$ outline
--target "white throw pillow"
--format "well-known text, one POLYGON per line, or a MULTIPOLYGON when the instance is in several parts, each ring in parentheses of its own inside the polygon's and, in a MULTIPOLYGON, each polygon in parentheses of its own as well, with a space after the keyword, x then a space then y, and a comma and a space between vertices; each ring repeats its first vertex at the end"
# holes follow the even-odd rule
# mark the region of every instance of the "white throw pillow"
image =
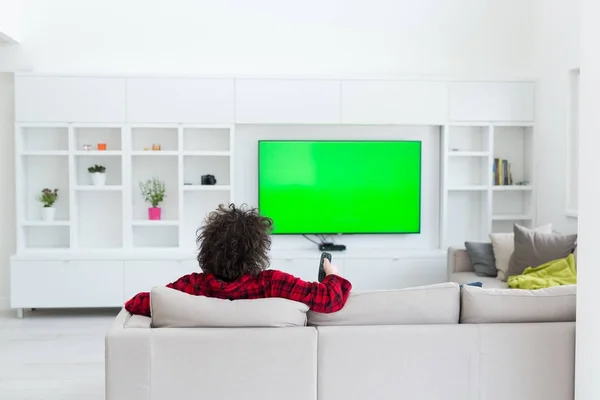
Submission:
POLYGON ((305 326, 307 321, 306 314, 309 308, 305 304, 281 298, 270 298, 246 300, 226 300, 192 295, 165 287, 156 287, 151 290, 151 305, 152 327, 157 328, 234 327, 282 327, 305 326))
MULTIPOLYGON (((504 281, 508 279, 508 273, 510 257, 514 251, 514 233, 493 233, 488 235, 492 244, 496 265, 498 272, 497 279, 504 281)), ((534 229, 534 231, 545 233, 552 233, 552 224, 547 224, 534 229)))

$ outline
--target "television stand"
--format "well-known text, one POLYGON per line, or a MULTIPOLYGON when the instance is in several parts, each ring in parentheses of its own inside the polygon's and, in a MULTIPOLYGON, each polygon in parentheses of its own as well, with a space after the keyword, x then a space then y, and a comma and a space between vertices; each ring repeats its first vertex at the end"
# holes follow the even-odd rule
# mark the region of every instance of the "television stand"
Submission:
POLYGON ((346 250, 346 246, 341 244, 336 244, 328 242, 324 242, 319 244, 318 247, 320 251, 342 251, 346 250))

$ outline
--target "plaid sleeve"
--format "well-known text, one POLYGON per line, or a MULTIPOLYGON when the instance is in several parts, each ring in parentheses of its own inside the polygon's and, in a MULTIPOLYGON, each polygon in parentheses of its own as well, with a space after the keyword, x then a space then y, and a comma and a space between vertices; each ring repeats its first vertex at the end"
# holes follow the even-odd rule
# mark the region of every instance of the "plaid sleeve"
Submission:
MULTIPOLYGON (((149 317, 151 316, 150 305, 150 292, 141 292, 125 303, 125 309, 132 314, 144 315, 149 317)), ((174 289, 191 294, 194 294, 195 283, 199 274, 193 274, 185 275, 176 281, 165 286, 174 289)))
POLYGON ((300 302, 308 305, 312 311, 324 313, 332 313, 338 311, 344 306, 346 302, 352 287, 351 283, 347 280, 337 275, 328 275, 321 283, 313 282, 308 282, 281 271, 272 270, 269 285, 269 294, 273 297, 278 297, 300 302))

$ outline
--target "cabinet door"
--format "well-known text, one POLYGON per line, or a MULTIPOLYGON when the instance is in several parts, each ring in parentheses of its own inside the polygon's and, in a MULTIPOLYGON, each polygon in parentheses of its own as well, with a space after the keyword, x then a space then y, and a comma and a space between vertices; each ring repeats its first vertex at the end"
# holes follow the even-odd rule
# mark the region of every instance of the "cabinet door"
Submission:
POLYGON ((535 87, 533 83, 524 82, 520 83, 516 82, 458 82, 451 84, 450 95, 450 119, 457 121, 499 121, 530 122, 534 121, 534 107, 535 87))
POLYGON ((307 281, 318 281, 318 260, 299 258, 275 258, 271 260, 271 268, 285 272, 307 281))
POLYGON ((342 119, 345 124, 434 124, 441 125, 446 123, 448 112, 448 84, 443 82, 412 82, 390 81, 342 81, 342 119))
POLYGON ((173 260, 140 261, 135 260, 130 261, 125 261, 124 284, 125 301, 129 299, 139 292, 147 292, 156 286, 164 286, 175 281, 181 277, 192 272, 200 272, 196 269, 191 269, 191 263, 173 260))
POLYGON ((236 82, 236 123, 286 123, 309 124, 332 124, 341 123, 340 106, 341 102, 340 93, 340 82, 331 80, 284 80, 276 79, 270 80, 240 79, 236 82))
POLYGON ((18 77, 15 84, 16 122, 125 122, 126 90, 124 78, 78 78, 56 77, 18 77))
POLYGON ((193 79, 171 78, 128 78, 127 83, 127 118, 128 122, 151 123, 232 123, 234 118, 234 81, 230 79, 193 79))
POLYGON ((11 266, 11 308, 68 308, 91 307, 121 307, 123 303, 123 265, 121 261, 76 261, 12 261, 11 266))

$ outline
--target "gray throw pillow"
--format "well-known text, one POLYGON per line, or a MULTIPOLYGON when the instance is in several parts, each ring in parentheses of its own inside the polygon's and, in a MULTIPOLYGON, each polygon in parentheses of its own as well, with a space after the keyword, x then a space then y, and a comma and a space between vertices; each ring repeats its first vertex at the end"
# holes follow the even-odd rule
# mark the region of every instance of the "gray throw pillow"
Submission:
POLYGON ((528 267, 536 267, 550 261, 565 258, 576 249, 577 234, 545 233, 537 232, 522 226, 515 224, 514 229, 514 250, 509 262, 508 276, 520 275, 528 267))
POLYGON ((492 243, 472 242, 465 242, 466 250, 477 276, 496 277, 498 272, 496 268, 495 258, 494 255, 492 243))

